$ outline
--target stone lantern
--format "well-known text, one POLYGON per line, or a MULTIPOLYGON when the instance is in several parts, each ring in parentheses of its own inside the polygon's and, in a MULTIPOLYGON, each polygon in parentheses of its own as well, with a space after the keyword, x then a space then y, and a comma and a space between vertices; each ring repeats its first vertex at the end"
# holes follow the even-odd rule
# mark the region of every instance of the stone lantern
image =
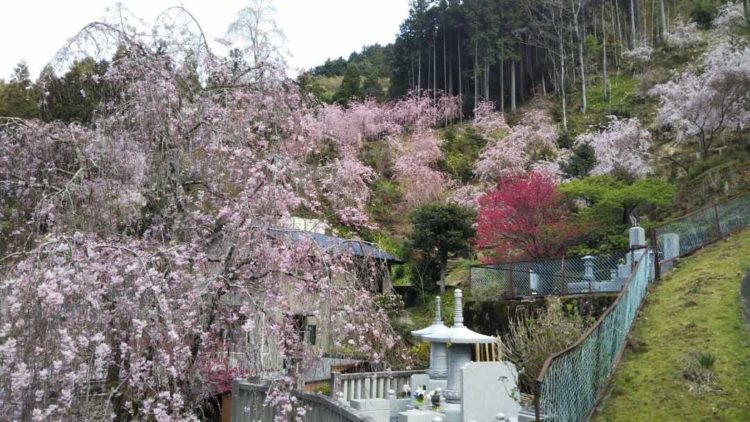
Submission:
MULTIPOLYGON (((427 372, 430 379, 437 380, 445 380, 447 377, 447 350, 445 342, 437 342, 428 340, 430 343, 430 365, 427 372)), ((450 329, 443 324, 441 310, 441 300, 440 296, 436 296, 435 301, 435 317, 432 324, 425 328, 410 332, 414 336, 426 340, 426 336, 431 335, 445 335, 450 329)))
POLYGON ((447 386, 444 392, 446 403, 445 410, 448 421, 460 419, 461 409, 460 405, 462 396, 461 385, 461 371, 464 366, 471 361, 472 344, 486 344, 495 342, 495 338, 474 332, 463 325, 462 290, 456 289, 454 293, 454 324, 451 328, 423 336, 425 340, 435 343, 445 344, 448 350, 447 379, 447 386))

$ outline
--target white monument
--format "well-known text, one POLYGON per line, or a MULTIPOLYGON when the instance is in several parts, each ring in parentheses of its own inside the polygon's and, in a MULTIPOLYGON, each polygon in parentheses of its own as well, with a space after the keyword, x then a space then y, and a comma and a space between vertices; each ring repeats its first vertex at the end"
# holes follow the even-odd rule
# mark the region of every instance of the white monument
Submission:
POLYGON ((474 332, 463 325, 463 316, 462 293, 461 289, 455 289, 454 294, 454 324, 449 330, 424 336, 423 338, 429 341, 438 343, 449 344, 448 351, 448 363, 447 386, 444 391, 445 401, 444 410, 446 417, 446 422, 461 422, 461 403, 462 395, 461 384, 462 370, 465 365, 471 362, 471 344, 486 344, 495 342, 495 338, 474 332))
POLYGON ((666 233, 662 236, 663 248, 663 255, 662 259, 665 261, 671 260, 680 256, 680 236, 676 233, 666 233))

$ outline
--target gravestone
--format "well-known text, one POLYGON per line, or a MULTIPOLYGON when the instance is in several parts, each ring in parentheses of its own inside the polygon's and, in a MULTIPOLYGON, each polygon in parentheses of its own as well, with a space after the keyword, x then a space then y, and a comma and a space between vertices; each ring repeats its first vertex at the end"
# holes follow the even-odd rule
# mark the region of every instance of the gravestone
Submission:
POLYGON ((521 397, 517 385, 518 374, 514 365, 509 362, 470 362, 462 367, 462 422, 477 421, 495 421, 496 414, 501 413, 513 421, 518 417, 521 406, 518 401, 521 397))
POLYGON ((663 260, 670 260, 676 258, 680 256, 680 236, 676 233, 666 233, 662 236, 663 252, 663 260))
POLYGON ((531 292, 538 292, 539 290, 539 276, 533 269, 529 269, 529 278, 530 288, 531 292))
POLYGON ((594 271, 594 261, 597 259, 593 256, 589 255, 582 258, 584 265, 584 272, 583 279, 588 282, 596 282, 594 271))

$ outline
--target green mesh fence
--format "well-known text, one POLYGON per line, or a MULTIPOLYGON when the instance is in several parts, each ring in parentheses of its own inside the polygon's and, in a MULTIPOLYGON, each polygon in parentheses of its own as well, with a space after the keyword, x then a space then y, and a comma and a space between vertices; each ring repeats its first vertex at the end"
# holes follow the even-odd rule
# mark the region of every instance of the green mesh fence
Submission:
POLYGON ((701 248, 734 232, 750 225, 750 195, 743 195, 713 206, 707 207, 682 217, 678 220, 660 226, 655 229, 659 254, 665 268, 669 268, 674 258, 689 254, 701 248))
POLYGON ((568 257, 564 259, 552 259, 473 266, 470 271, 470 285, 473 292, 483 292, 482 297, 492 292, 496 296, 506 297, 558 295, 598 292, 616 292, 621 290, 624 280, 617 273, 618 265, 624 264, 626 259, 626 251, 605 255, 599 255, 591 257, 568 257), (587 273, 587 258, 591 271, 587 273))
MULTIPOLYGON (((649 283, 654 277, 654 253, 646 251, 638 262, 636 269, 624 286, 617 300, 575 344, 564 351, 549 357, 538 379, 538 400, 540 416, 547 420, 570 422, 584 421, 589 416, 610 376, 624 347, 627 334, 647 292, 649 283)), ((697 211, 676 220, 655 228, 656 247, 662 270, 669 268, 675 258, 689 254, 734 232, 750 226, 750 193, 697 211)))
POLYGON ((651 254, 644 251, 636 254, 641 256, 635 269, 617 300, 597 322, 580 340, 568 349, 549 358, 539 378, 539 406, 542 417, 546 420, 572 422, 585 420, 595 403, 610 374, 614 369, 617 359, 625 344, 625 339, 647 290, 652 274, 651 254))

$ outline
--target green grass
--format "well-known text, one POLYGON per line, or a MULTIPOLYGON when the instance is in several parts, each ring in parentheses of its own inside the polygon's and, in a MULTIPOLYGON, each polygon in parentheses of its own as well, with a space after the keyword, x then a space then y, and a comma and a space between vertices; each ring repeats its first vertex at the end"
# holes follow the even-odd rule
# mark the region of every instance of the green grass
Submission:
POLYGON ((750 337, 743 320, 739 294, 741 280, 750 265, 750 229, 726 241, 715 244, 687 259, 652 290, 630 336, 629 346, 616 372, 609 392, 595 420, 604 421, 750 421, 750 337), (684 358, 691 352, 712 355, 715 360, 711 366, 717 380, 710 393, 692 393, 683 375, 684 358))
MULTIPOLYGON (((607 116, 614 115, 625 118, 638 117, 644 121, 643 117, 653 113, 654 103, 638 96, 639 80, 628 74, 621 74, 609 76, 610 95, 608 100, 604 98, 602 81, 600 77, 591 78, 587 87, 587 101, 588 109, 585 115, 578 112, 581 103, 580 92, 577 88, 569 94, 568 117, 568 133, 571 139, 580 134, 598 130, 608 122, 607 116)), ((554 111, 557 119, 561 121, 562 113, 559 101, 554 111)))

